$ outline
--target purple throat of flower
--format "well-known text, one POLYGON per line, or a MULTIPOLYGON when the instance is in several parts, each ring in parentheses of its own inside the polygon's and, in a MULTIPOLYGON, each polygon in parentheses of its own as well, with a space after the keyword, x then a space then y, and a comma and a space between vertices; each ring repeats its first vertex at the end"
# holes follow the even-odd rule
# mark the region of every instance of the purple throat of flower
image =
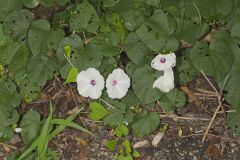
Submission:
POLYGON ((112 83, 113 86, 117 85, 117 81, 115 80, 113 80, 112 83))
POLYGON ((166 62, 166 58, 162 57, 160 59, 160 63, 165 63, 166 62))
POLYGON ((96 85, 96 81, 95 80, 91 80, 90 83, 93 87, 94 86, 96 85))

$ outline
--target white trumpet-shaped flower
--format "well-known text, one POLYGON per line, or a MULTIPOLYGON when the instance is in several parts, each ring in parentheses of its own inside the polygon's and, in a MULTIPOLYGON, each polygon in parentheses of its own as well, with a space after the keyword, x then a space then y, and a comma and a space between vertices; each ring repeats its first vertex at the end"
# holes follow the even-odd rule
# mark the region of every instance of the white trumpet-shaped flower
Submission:
POLYGON ((76 79, 77 85, 77 89, 80 95, 81 95, 84 97, 89 97, 93 99, 97 99, 102 95, 102 91, 104 87, 104 79, 102 75, 101 75, 99 71, 93 68, 89 68, 85 71, 82 71, 78 74, 76 79))
POLYGON ((157 70, 164 71, 169 69, 175 66, 176 62, 176 57, 175 53, 169 53, 171 54, 162 55, 164 54, 159 54, 153 59, 151 63, 151 67, 157 70))
POLYGON ((16 128, 13 130, 17 133, 21 133, 23 129, 21 128, 16 128))
POLYGON ((121 69, 120 68, 113 70, 113 72, 111 74, 110 73, 106 81, 106 85, 108 96, 113 99, 120 99, 124 97, 127 93, 128 89, 130 86, 130 80, 129 76, 121 69))
POLYGON ((157 88, 163 92, 168 93, 170 91, 174 88, 174 77, 173 70, 171 69, 167 70, 166 69, 164 73, 162 77, 161 75, 157 80, 156 79, 153 85, 153 88, 157 88))

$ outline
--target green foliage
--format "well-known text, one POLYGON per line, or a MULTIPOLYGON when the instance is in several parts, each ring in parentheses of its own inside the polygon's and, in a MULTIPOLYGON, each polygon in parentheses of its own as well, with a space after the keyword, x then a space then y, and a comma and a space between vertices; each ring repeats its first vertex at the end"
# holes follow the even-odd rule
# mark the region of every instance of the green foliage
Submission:
POLYGON ((142 113, 135 118, 132 125, 131 126, 133 130, 133 132, 136 136, 140 136, 141 137, 148 134, 152 132, 156 129, 160 122, 160 118, 158 114, 153 112, 149 112, 145 110, 144 109, 143 113, 142 113))
POLYGON ((103 118, 110 113, 109 111, 104 108, 101 104, 94 102, 93 101, 90 105, 91 112, 90 114, 90 118, 94 120, 99 120, 103 118))
POLYGON ((166 96, 161 97, 159 101, 161 106, 164 111, 169 112, 170 112, 174 111, 174 107, 182 107, 184 106, 186 101, 186 97, 184 93, 179 90, 175 88, 165 95, 166 96))
POLYGON ((39 135, 40 129, 42 125, 41 121, 40 120, 40 114, 38 112, 31 110, 29 110, 23 117, 21 121, 20 127, 24 130, 21 133, 22 138, 23 142, 27 145, 31 144, 35 138, 39 135))
MULTIPOLYGON (((162 73, 151 69, 150 62, 157 52, 167 53, 172 50, 177 56, 177 64, 175 68, 175 84, 189 82, 203 71, 208 76, 213 77, 220 87, 227 74, 229 78, 225 88, 227 101, 237 112, 228 116, 230 126, 235 129, 240 109, 239 84, 240 74, 240 51, 239 47, 240 37, 238 30, 240 26, 240 2, 236 0, 187 0, 183 1, 155 0, 105 0, 98 3, 88 0, 81 1, 59 0, 0 0, 0 133, 0 140, 5 141, 10 139, 13 134, 12 125, 19 124, 19 116, 15 108, 23 101, 30 102, 41 95, 41 90, 49 80, 59 75, 68 83, 75 82, 77 73, 82 70, 91 67, 98 69, 105 78, 114 69, 118 67, 125 69, 131 79, 131 87, 127 96, 120 100, 112 100, 102 96, 105 101, 113 107, 104 108, 101 104, 91 106, 91 118, 98 120, 103 119, 104 123, 120 127, 115 131, 118 136, 127 136, 126 127, 130 126, 134 134, 138 136, 143 136, 155 130, 160 122, 160 117, 155 113, 144 110, 154 106, 157 99, 161 104, 164 110, 171 112, 177 108, 184 106, 186 99, 184 94, 176 88, 168 93, 164 93, 152 88, 152 84, 162 73), (49 18, 42 15, 37 15, 35 8, 40 5, 44 9, 48 10, 60 5, 64 5, 63 10, 56 13, 51 13, 49 18)), ((41 157, 46 154, 54 155, 52 151, 47 152, 45 144, 51 139, 52 123, 50 117, 45 122, 41 145, 35 142, 37 131, 42 122, 35 111, 30 111, 22 117, 21 125, 24 130, 22 134, 23 141, 27 144, 33 143, 33 147, 29 153, 37 148, 41 157), (37 124, 30 124, 30 120, 37 124)), ((63 124, 80 129, 80 128, 68 121, 60 119, 52 121, 56 124, 63 124)), ((119 155, 123 160, 125 155, 119 155)))

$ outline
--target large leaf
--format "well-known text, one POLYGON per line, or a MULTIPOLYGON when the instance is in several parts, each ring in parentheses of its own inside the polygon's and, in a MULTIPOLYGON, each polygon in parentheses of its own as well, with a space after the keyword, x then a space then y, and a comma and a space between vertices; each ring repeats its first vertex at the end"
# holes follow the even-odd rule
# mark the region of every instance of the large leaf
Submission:
POLYGON ((57 30, 51 29, 50 31, 50 25, 48 21, 43 19, 40 19, 33 22, 29 30, 28 37, 28 41, 30 49, 33 55, 37 55, 41 52, 48 52, 52 50, 57 48, 58 44, 62 39, 64 37, 64 33, 61 29, 57 30))
MULTIPOLYGON (((21 101, 21 99, 17 92, 16 93, 16 88, 15 84, 11 81, 4 81, 0 80, 0 109, 10 112, 11 110, 19 105, 21 101)), ((9 114, 4 115, 3 113, 4 117, 8 117, 9 114)), ((6 122, 0 121, 3 123, 3 124, 8 122, 6 122)), ((10 115, 9 118, 11 117, 10 115)))
POLYGON ((133 74, 132 77, 132 82, 134 93, 138 98, 142 104, 149 104, 154 102, 160 98, 160 97, 164 95, 158 89, 154 89, 153 86, 154 81, 156 80, 159 75, 160 74, 154 74, 153 70, 147 65, 144 66, 144 67, 136 69, 133 74))
POLYGON ((35 7, 39 4, 39 0, 21 0, 24 5, 29 8, 34 8, 35 7))
POLYGON ((95 120, 99 120, 103 118, 108 114, 111 113, 100 104, 95 102, 92 102, 90 105, 91 112, 89 116, 90 116, 91 119, 95 120))
POLYGON ((233 63, 233 53, 231 49, 230 45, 226 38, 230 35, 224 32, 220 32, 215 34, 213 38, 214 38, 211 42, 209 46, 206 42, 198 42, 194 45, 193 49, 190 52, 190 57, 193 64, 198 70, 199 71, 203 71, 206 75, 214 77, 219 83, 226 75, 230 70, 233 63))
POLYGON ((165 110, 163 111, 169 112, 174 111, 175 107, 183 107, 185 105, 186 101, 186 95, 178 89, 177 90, 176 88, 172 90, 164 96, 160 98, 159 103, 160 101, 160 106, 165 110))
POLYGON ((18 10, 22 8, 22 4, 20 0, 19 1, 13 0, 0 0, 0 21, 3 21, 6 16, 10 13, 14 11, 18 10))
POLYGON ((23 9, 24 10, 17 10, 14 12, 13 12, 6 17, 4 21, 4 31, 9 35, 16 39, 21 43, 25 45, 27 41, 27 35, 29 26, 31 22, 31 12, 27 10, 23 9))
POLYGON ((228 126, 230 126, 232 130, 238 134, 239 136, 240 134, 240 124, 239 126, 240 122, 240 112, 239 110, 236 112, 228 113, 227 119, 228 121, 228 126))
POLYGON ((127 54, 130 60, 134 62, 136 64, 145 64, 147 61, 148 57, 152 52, 141 40, 135 33, 132 33, 127 36, 127 37, 124 44, 124 50, 127 54))
POLYGON ((52 58, 54 57, 49 57, 45 55, 39 55, 31 58, 29 63, 27 67, 27 76, 31 82, 31 83, 36 85, 39 86, 43 86, 46 82, 48 80, 52 78, 57 72, 57 66, 56 59, 52 58))
POLYGON ((34 139, 38 136, 41 129, 42 124, 40 120, 40 114, 38 112, 31 110, 29 110, 23 117, 21 121, 20 127, 24 130, 21 133, 22 139, 25 144, 28 145, 33 142, 34 139))
POLYGON ((61 75, 65 80, 67 76, 69 71, 72 67, 64 55, 65 55, 64 47, 66 46, 70 46, 71 48, 71 53, 70 60, 73 65, 77 66, 77 61, 79 54, 80 51, 83 46, 83 43, 81 37, 80 38, 77 34, 73 34, 69 36, 64 38, 59 44, 57 51, 57 55, 58 65, 59 71, 61 75))
POLYGON ((86 30, 89 32, 95 32, 99 27, 98 23, 99 19, 95 9, 89 2, 85 1, 80 4, 78 4, 76 8, 72 14, 70 20, 70 26, 71 30, 77 31, 79 32, 83 32, 81 31, 86 30))
POLYGON ((0 47, 1 51, 0 58, 0 64, 4 65, 8 65, 7 66, 9 72, 9 76, 14 79, 17 83, 21 80, 26 73, 26 66, 28 62, 29 53, 27 48, 24 47, 10 40, 8 42, 1 46, 0 47))
POLYGON ((132 125, 131 126, 133 130, 134 135, 141 137, 145 135, 149 134, 155 130, 158 126, 160 122, 160 119, 158 114, 157 113, 144 111, 143 113, 135 118, 132 125))
POLYGON ((137 34, 143 42, 145 42, 147 46, 151 49, 156 52, 170 51, 174 51, 177 50, 178 46, 178 42, 176 38, 172 35, 176 30, 176 23, 174 19, 170 15, 166 14, 159 10, 157 11, 155 11, 155 12, 152 17, 151 17, 144 23, 141 26, 136 32, 137 34))

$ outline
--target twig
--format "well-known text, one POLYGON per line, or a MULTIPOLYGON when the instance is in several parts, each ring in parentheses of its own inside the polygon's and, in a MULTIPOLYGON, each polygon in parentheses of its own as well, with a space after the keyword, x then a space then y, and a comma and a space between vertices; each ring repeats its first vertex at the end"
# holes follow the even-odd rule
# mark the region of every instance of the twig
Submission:
POLYGON ((3 143, 0 142, 0 146, 1 144, 4 148, 5 147, 11 148, 17 150, 17 147, 7 144, 3 143))
POLYGON ((210 85, 214 90, 216 94, 219 94, 217 90, 207 77, 201 69, 201 73, 202 73, 204 77, 210 85))
POLYGON ((219 111, 222 106, 223 99, 222 96, 222 92, 224 87, 225 87, 228 77, 228 74, 226 77, 223 84, 221 89, 220 92, 220 94, 210 81, 201 69, 201 72, 205 78, 208 82, 218 95, 218 104, 217 108, 214 113, 210 122, 209 121, 209 125, 208 125, 206 130, 202 139, 202 141, 203 143, 205 139, 215 119, 219 111))
POLYGON ((173 114, 159 114, 161 118, 162 117, 167 118, 171 118, 175 120, 179 119, 186 120, 192 120, 197 121, 199 120, 204 121, 209 121, 209 119, 205 118, 201 118, 189 117, 185 117, 177 116, 173 114))
POLYGON ((117 108, 107 102, 101 98, 100 97, 100 101, 104 102, 105 104, 111 108, 117 108))

